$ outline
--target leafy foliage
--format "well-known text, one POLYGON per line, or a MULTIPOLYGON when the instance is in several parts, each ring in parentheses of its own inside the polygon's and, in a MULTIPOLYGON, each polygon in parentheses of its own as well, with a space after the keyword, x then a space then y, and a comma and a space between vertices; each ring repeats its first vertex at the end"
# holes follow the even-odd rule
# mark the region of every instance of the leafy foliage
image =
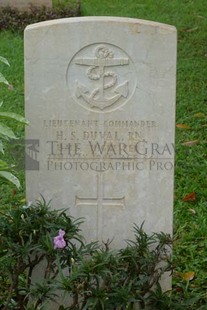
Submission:
POLYGON ((90 256, 85 257, 85 255, 77 259, 72 267, 71 274, 68 278, 62 275, 62 280, 59 287, 71 295, 72 291, 73 302, 70 306, 64 309, 133 309, 134 305, 138 305, 144 309, 149 302, 149 297, 151 293, 151 289, 158 284, 161 276, 164 272, 171 269, 171 264, 169 258, 169 246, 171 242, 170 238, 164 234, 156 234, 149 236, 140 228, 135 226, 135 241, 129 241, 126 248, 116 251, 111 251, 107 243, 104 248, 94 248, 90 256), (162 267, 160 264, 162 261, 162 267))
POLYGON ((143 309, 149 304, 156 301, 154 293, 152 298, 152 288, 157 286, 161 276, 164 272, 171 269, 169 246, 171 245, 171 239, 166 234, 155 234, 149 236, 140 228, 135 226, 135 240, 129 241, 127 246, 123 249, 115 251, 109 250, 109 244, 101 246, 96 243, 85 244, 80 234, 80 220, 75 220, 64 211, 51 210, 48 204, 44 201, 21 207, 12 208, 6 212, 1 212, 0 223, 0 272, 1 276, 0 301, 4 309, 40 309, 51 301, 58 302, 60 309, 132 309, 137 304, 143 309), (54 239, 61 226, 61 233, 64 229, 65 248, 56 249, 54 245, 54 239), (43 272, 42 280, 34 284, 31 279, 36 267, 41 264, 43 272), (63 291, 65 297, 70 296, 70 300, 62 304, 62 300, 58 300, 57 291, 63 291))
MULTIPOLYGON (((17 208, 13 208, 6 212, 1 212, 0 229, 0 273, 1 275, 0 304, 4 305, 4 309, 10 309, 12 301, 16 303, 16 309, 23 309, 23 305, 27 303, 27 299, 29 292, 32 296, 32 289, 30 292, 31 278, 34 268, 45 259, 46 263, 44 279, 47 284, 57 275, 58 271, 57 264, 54 262, 60 253, 53 248, 53 243, 52 239, 56 234, 59 227, 63 227, 66 232, 67 240, 68 244, 67 251, 62 251, 61 259, 62 261, 71 259, 66 254, 70 255, 75 251, 75 246, 70 246, 71 239, 78 240, 82 245, 78 232, 79 223, 66 215, 65 211, 60 212, 49 210, 49 206, 44 201, 35 205, 29 205, 17 208)), ((48 296, 51 289, 47 290, 47 285, 44 287, 37 283, 37 289, 42 288, 41 294, 35 294, 36 302, 37 305, 48 296)))
MULTIPOLYGON (((1 121, 7 119, 16 121, 20 123, 27 124, 25 118, 15 113, 3 112, 0 111, 0 151, 3 155, 4 153, 4 149, 3 140, 16 139, 18 138, 16 136, 12 129, 3 123, 1 121)), ((20 187, 20 183, 18 179, 9 171, 10 169, 9 165, 4 161, 0 159, 0 178, 3 178, 14 184, 18 188, 20 187)), ((8 87, 9 83, 2 73, 0 73, 0 83, 6 84, 8 87)), ((1 56, 0 57, 0 62, 1 62, 9 66, 7 59, 1 56)), ((0 105, 0 109, 1 109, 3 102, 1 102, 0 105)))

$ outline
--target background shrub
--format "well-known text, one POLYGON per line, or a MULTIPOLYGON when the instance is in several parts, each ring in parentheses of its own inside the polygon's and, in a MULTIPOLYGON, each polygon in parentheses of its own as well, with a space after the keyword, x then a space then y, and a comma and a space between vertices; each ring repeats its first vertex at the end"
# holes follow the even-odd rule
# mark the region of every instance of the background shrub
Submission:
POLYGON ((8 29, 14 31, 23 31, 27 25, 43 21, 56 19, 63 18, 80 16, 80 1, 76 0, 77 1, 68 1, 67 3, 60 1, 52 8, 48 8, 44 6, 40 7, 36 7, 32 5, 31 6, 30 10, 26 11, 20 11, 14 8, 9 7, 5 7, 0 9, 0 30, 8 29))

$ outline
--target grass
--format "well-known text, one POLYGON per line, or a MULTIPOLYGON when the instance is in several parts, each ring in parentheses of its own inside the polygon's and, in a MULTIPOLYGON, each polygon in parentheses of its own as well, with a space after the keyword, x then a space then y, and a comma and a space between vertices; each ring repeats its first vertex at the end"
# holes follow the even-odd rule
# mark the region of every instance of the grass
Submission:
MULTIPOLYGON (((175 239, 173 256, 175 268, 175 274, 173 281, 175 290, 180 290, 185 298, 198 297, 198 301, 189 305, 189 309, 198 309, 202 305, 207 304, 206 282, 207 266, 207 190, 206 186, 207 166, 207 86, 207 48, 206 44, 207 22, 206 0, 141 0, 136 1, 132 0, 105 0, 101 1, 93 0, 81 0, 81 14, 85 16, 99 15, 122 16, 158 21, 163 23, 175 25, 178 31, 178 55, 177 78, 177 110, 176 114, 177 124, 185 124, 180 128, 176 128, 176 158, 175 181, 174 228, 174 235, 175 239), (192 280, 185 281, 182 276, 191 271, 195 273, 192 280), (191 193, 195 193, 192 199, 182 199, 191 193)), ((5 86, 1 86, 1 97, 4 101, 5 109, 23 114, 23 39, 21 34, 6 32, 0 32, 0 39, 1 43, 0 54, 10 60, 11 68, 1 65, 0 69, 13 86, 13 90, 8 91, 5 86)), ((2 206, 9 204, 19 204, 24 197, 24 189, 17 194, 12 187, 7 185, 1 186, 0 201, 2 206)), ((21 137, 23 133, 22 128, 15 128, 21 137)), ((24 177, 20 172, 19 176, 24 184, 24 177)))
MULTIPOLYGON (((0 32, 0 54, 9 60, 10 67, 0 63, 0 72, 2 72, 11 85, 8 89, 5 85, 0 85, 0 97, 3 102, 2 111, 7 111, 14 112, 19 114, 24 115, 24 77, 23 54, 23 38, 22 34, 13 33, 6 31, 2 31, 4 32, 0 32)), ((22 171, 16 172, 15 170, 14 174, 20 178, 22 187, 21 190, 18 191, 10 185, 4 184, 0 179, 0 202, 1 206, 8 207, 8 205, 19 205, 20 201, 24 200, 25 194, 25 183, 24 174, 22 171)), ((18 125, 14 122, 12 125, 13 129, 16 133, 19 138, 24 138, 24 129, 22 125, 18 125)), ((5 160, 12 163, 12 154, 5 160)), ((1 159, 5 159, 4 156, 1 159)))
POLYGON ((72 4, 75 3, 76 5, 77 1, 78 0, 69 0, 71 1, 67 0, 52 0, 52 6, 55 7, 67 7, 67 6, 72 4))

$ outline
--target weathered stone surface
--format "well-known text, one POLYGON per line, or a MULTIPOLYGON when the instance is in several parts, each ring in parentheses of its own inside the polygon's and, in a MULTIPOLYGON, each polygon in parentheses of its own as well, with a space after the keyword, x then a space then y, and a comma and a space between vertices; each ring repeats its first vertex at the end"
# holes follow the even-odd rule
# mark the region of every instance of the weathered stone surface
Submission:
MULTIPOLYGON (((26 115, 30 122, 26 135, 28 139, 39 139, 39 151, 37 158, 39 170, 26 170, 27 200, 36 200, 41 193, 47 201, 52 199, 52 205, 56 208, 68 208, 73 216, 86 218, 82 228, 87 241, 99 240, 105 242, 109 239, 112 240, 111 246, 115 248, 124 247, 126 239, 133 239, 133 224, 141 225, 145 221, 144 227, 147 232, 164 232, 172 234, 173 204, 174 155, 175 98, 176 54, 176 29, 172 26, 137 19, 102 17, 84 17, 45 22, 28 26, 25 32, 25 71, 26 115)), ((164 286, 169 287, 168 279, 164 286)))
POLYGON ((0 0, 0 7, 4 7, 9 6, 13 8, 16 8, 20 10, 28 10, 30 8, 31 4, 34 6, 43 6, 52 7, 52 0, 0 0))

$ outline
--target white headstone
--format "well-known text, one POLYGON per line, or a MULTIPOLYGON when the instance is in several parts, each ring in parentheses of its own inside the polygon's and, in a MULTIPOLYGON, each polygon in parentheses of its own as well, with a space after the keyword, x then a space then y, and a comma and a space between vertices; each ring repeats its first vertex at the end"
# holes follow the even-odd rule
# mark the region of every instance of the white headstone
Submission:
POLYGON ((49 21, 27 26, 25 33, 25 73, 26 117, 30 122, 26 135, 27 139, 34 139, 34 145, 39 142, 39 153, 34 154, 33 159, 31 154, 35 147, 29 147, 30 156, 27 169, 40 169, 26 171, 27 200, 37 200, 41 193, 47 201, 51 200, 54 208, 69 208, 70 213, 76 218, 84 217, 83 233, 87 241, 99 240, 105 242, 112 239, 111 247, 118 248, 125 246, 125 240, 133 238, 133 224, 141 225, 145 221, 144 228, 148 233, 161 231, 172 234, 173 206, 174 154, 175 102, 176 53, 176 29, 172 26, 136 19, 108 17, 85 17, 49 21))
POLYGON ((37 7, 40 6, 52 7, 52 0, 0 0, 0 7, 5 7, 9 6, 13 8, 17 8, 19 10, 28 10, 31 6, 32 5, 37 7))

